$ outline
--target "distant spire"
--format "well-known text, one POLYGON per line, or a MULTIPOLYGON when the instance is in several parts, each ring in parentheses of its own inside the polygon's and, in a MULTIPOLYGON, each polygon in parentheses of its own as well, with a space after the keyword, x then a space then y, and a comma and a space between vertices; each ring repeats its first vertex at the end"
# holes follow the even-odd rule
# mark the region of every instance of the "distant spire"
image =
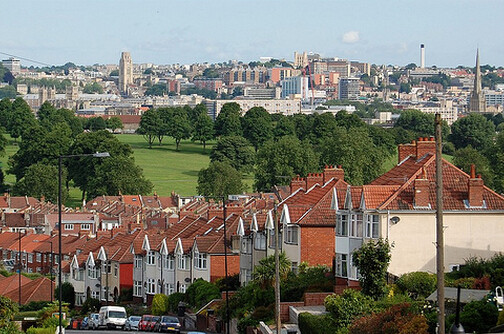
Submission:
POLYGON ((479 49, 478 47, 476 58, 476 65, 473 91, 470 97, 469 106, 469 112, 486 112, 486 101, 484 93, 482 92, 481 75, 480 66, 479 53, 479 49))

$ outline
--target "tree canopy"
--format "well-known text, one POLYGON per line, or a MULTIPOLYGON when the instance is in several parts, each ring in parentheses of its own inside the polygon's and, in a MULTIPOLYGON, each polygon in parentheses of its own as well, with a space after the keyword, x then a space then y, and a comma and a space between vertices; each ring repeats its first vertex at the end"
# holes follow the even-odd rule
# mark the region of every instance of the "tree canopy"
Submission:
POLYGON ((198 194, 205 196, 223 196, 227 198, 228 195, 235 194, 241 194, 245 190, 245 186, 242 181, 241 174, 226 162, 220 162, 216 161, 210 163, 208 168, 200 170, 198 174, 198 183, 197 190, 198 194))
POLYGON ((459 119, 451 125, 452 132, 449 138, 456 148, 463 148, 470 145, 477 150, 484 150, 490 148, 493 144, 493 139, 495 135, 495 126, 493 122, 486 119, 482 114, 472 113, 467 116, 459 119))
POLYGON ((252 144, 257 152, 258 147, 271 138, 272 138, 273 130, 271 118, 270 114, 262 107, 253 107, 246 112, 242 119, 243 136, 252 144))
POLYGON ((210 157, 212 162, 218 161, 227 163, 237 170, 244 171, 248 171, 252 169, 254 163, 255 157, 253 150, 250 146, 250 143, 244 138, 240 136, 222 136, 213 148, 210 157))
POLYGON ((236 135, 241 136, 243 133, 240 116, 240 106, 234 102, 230 102, 223 105, 221 110, 215 121, 215 131, 217 136, 229 136, 236 135))

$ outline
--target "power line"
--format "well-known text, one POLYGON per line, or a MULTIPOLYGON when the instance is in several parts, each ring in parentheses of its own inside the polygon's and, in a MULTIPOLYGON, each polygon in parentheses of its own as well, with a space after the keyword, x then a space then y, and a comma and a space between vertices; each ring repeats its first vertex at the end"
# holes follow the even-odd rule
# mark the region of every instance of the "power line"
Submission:
POLYGON ((43 62, 38 61, 23 57, 6 53, 2 52, 0 52, 0 54, 6 55, 12 57, 13 57, 24 60, 34 63, 46 66, 53 66, 52 64, 48 64, 43 62))

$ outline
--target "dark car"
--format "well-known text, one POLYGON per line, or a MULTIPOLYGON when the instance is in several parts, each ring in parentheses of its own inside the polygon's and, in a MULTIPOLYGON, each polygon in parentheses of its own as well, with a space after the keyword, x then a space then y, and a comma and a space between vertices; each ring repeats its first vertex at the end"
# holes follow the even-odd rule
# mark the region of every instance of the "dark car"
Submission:
POLYGON ((80 329, 83 330, 85 330, 89 329, 89 319, 88 317, 84 317, 80 325, 80 329))
POLYGON ((154 327, 157 322, 158 322, 161 317, 159 316, 153 316, 151 320, 148 324, 145 330, 148 331, 154 331, 154 327))
POLYGON ((177 317, 171 316, 162 316, 156 323, 154 329, 154 331, 161 332, 176 333, 180 333, 180 332, 181 325, 177 317))
POLYGON ((153 316, 151 315, 143 315, 138 325, 138 330, 141 331, 145 331, 152 320, 153 316))
POLYGON ((139 330, 139 323, 141 319, 141 317, 139 316, 129 316, 126 321, 123 329, 128 331, 131 330, 139 330))

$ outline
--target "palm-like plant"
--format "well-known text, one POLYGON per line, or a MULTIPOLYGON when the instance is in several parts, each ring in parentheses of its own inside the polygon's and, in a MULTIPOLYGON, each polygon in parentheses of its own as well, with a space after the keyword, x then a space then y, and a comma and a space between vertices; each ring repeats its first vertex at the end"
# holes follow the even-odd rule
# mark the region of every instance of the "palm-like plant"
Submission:
MULTIPOLYGON (((275 279, 275 256, 271 255, 264 258, 259 261, 259 265, 255 267, 253 274, 253 279, 263 287, 269 286, 273 286, 275 279)), ((286 279, 287 276, 291 269, 291 262, 286 256, 285 252, 281 252, 279 255, 280 280, 286 279)))

